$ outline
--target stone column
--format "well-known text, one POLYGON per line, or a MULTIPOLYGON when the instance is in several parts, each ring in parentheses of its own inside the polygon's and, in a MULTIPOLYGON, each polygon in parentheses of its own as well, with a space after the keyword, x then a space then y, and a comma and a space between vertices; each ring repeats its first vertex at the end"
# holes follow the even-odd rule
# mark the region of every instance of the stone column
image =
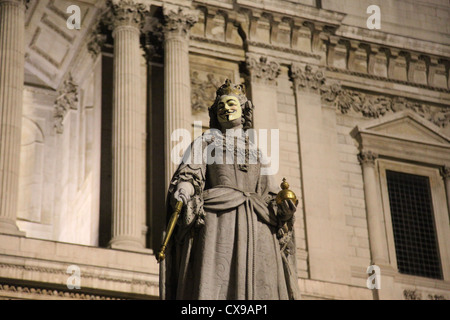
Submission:
POLYGON ((293 82, 296 102, 301 175, 306 236, 309 265, 309 272, 311 279, 344 283, 350 283, 350 265, 348 257, 348 241, 346 235, 347 228, 346 223, 344 196, 342 190, 342 178, 340 174, 339 152, 338 148, 336 114, 335 108, 331 107, 332 100, 336 98, 338 88, 326 84, 325 74, 323 70, 316 66, 300 63, 293 63, 289 72, 293 82))
POLYGON ((190 120, 191 116, 190 77, 189 64, 189 34, 190 28, 197 22, 198 17, 195 11, 190 10, 173 5, 164 4, 163 8, 164 22, 164 106, 165 132, 165 142, 166 190, 171 179, 178 165, 172 158, 172 150, 180 141, 172 141, 171 137, 173 132, 178 129, 186 129, 189 136, 183 136, 183 139, 190 139, 190 135, 192 129, 190 120))
POLYGON ((440 168, 440 173, 443 178, 445 186, 447 199, 448 209, 450 213, 450 166, 444 166, 440 168))
POLYGON ((16 223, 18 200, 19 167, 20 163, 21 130, 24 78, 24 60, 25 52, 24 41, 25 5, 27 1, 23 0, 0 0, 0 233, 23 235, 19 230, 16 223))
POLYGON ((143 174, 140 169, 145 155, 142 149, 141 109, 145 107, 142 97, 142 91, 140 71, 140 28, 144 17, 145 9, 143 5, 121 0, 116 2, 111 2, 112 21, 114 42, 114 78, 113 101, 113 212, 112 238, 109 247, 127 249, 139 249, 145 247, 142 238, 143 210, 145 210, 145 202, 142 196, 142 189, 141 178, 143 174))
POLYGON ((252 102, 259 111, 254 113, 254 128, 259 129, 279 129, 277 119, 277 85, 276 80, 280 73, 280 64, 276 61, 269 59, 265 56, 252 53, 246 53, 246 65, 250 75, 250 85, 252 102))
POLYGON ((370 151, 363 151, 358 155, 358 159, 362 167, 364 186, 364 193, 366 202, 366 206, 368 229, 371 254, 371 264, 382 265, 387 265, 389 262, 386 234, 384 230, 384 223, 383 212, 381 208, 381 203, 378 188, 379 190, 376 175, 376 170, 375 161, 378 156, 370 151))

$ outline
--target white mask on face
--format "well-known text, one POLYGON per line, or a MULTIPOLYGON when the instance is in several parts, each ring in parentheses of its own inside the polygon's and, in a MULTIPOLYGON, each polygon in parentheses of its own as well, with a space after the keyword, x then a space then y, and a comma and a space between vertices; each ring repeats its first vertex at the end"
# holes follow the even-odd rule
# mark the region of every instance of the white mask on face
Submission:
POLYGON ((233 121, 242 117, 242 109, 239 101, 237 97, 230 95, 223 95, 220 99, 218 106, 217 113, 219 123, 225 123, 233 121))

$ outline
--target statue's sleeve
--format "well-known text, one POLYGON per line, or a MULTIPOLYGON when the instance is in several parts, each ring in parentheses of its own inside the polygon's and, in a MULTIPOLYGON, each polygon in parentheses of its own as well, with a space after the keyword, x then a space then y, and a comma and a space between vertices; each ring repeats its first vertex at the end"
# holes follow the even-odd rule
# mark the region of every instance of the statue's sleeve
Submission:
POLYGON ((201 157, 198 157, 198 153, 201 153, 205 146, 202 137, 198 137, 187 149, 179 166, 172 178, 169 186, 168 197, 169 206, 173 209, 175 206, 176 200, 174 196, 177 186, 180 182, 187 182, 192 184, 194 188, 194 194, 183 211, 183 213, 179 222, 182 229, 190 226, 195 222, 198 224, 204 224, 204 219, 202 192, 204 188, 206 179, 206 164, 201 157))

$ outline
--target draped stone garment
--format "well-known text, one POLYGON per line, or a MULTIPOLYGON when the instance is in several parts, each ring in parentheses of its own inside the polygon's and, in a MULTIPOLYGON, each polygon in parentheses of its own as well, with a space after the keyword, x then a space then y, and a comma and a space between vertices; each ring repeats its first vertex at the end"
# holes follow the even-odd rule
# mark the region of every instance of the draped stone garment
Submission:
MULTIPOLYGON (((295 261, 295 245, 293 231, 287 232, 280 238, 280 222, 274 200, 277 190, 271 187, 268 176, 260 175, 261 163, 251 164, 241 168, 235 161, 231 164, 181 164, 172 179, 168 195, 169 217, 173 209, 173 194, 179 181, 189 181, 194 185, 195 194, 183 210, 177 228, 168 248, 166 258, 161 264, 160 288, 162 299, 299 299, 295 261)), ((203 141, 201 146, 205 147, 211 142, 203 141)))

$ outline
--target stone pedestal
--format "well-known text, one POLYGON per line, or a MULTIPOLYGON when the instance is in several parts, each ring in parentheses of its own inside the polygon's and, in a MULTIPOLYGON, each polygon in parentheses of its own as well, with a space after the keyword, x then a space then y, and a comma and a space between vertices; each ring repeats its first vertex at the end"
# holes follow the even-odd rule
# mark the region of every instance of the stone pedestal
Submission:
POLYGON ((25 0, 0 0, 0 233, 16 234, 21 235, 16 223, 18 199, 19 168, 20 164, 21 131, 24 77, 24 30, 25 0))
POLYGON ((143 197, 141 179, 143 175, 141 170, 145 155, 142 149, 142 139, 141 122, 142 108, 146 108, 142 98, 140 68, 140 29, 145 9, 143 5, 128 1, 122 1, 111 4, 113 18, 114 56, 113 141, 113 215, 112 238, 109 245, 113 248, 127 249, 131 250, 145 248, 142 239, 142 219, 145 208, 145 201, 143 197))

